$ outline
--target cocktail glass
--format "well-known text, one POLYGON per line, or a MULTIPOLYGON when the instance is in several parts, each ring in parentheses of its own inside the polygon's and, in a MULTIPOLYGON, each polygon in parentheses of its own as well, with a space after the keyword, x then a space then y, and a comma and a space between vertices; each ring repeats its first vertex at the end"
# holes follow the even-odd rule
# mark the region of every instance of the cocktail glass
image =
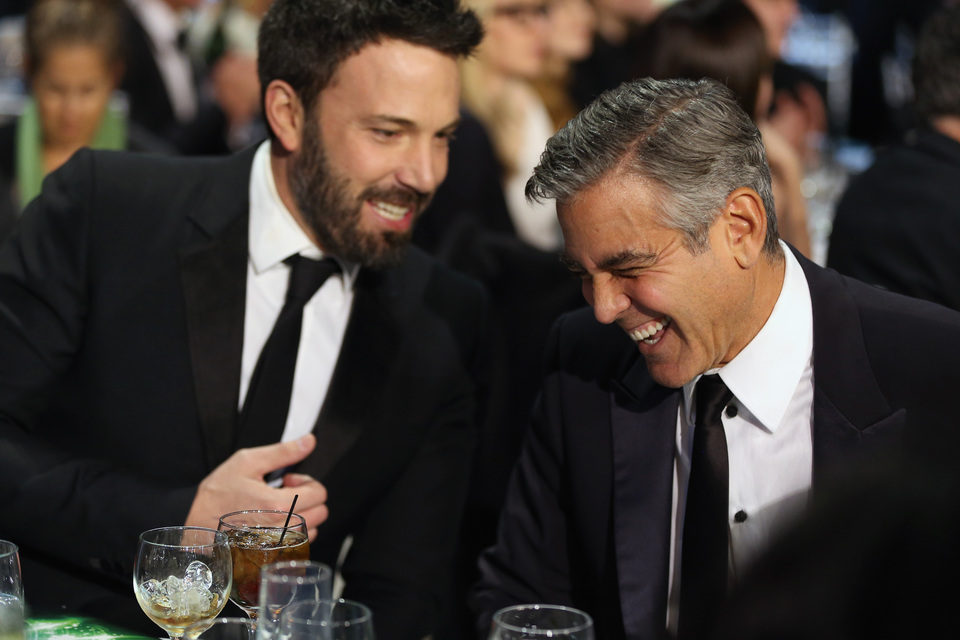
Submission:
POLYGON ((276 510, 243 510, 221 515, 218 528, 227 535, 233 559, 233 587, 229 598, 252 618, 257 618, 261 567, 280 561, 309 559, 309 547, 305 520, 299 514, 276 510))
POLYGON ((149 618, 166 631, 171 640, 179 640, 183 637, 185 629, 193 624, 215 618, 225 606, 232 583, 232 562, 226 534, 209 528, 179 526, 153 529, 141 534, 133 574, 133 586, 138 603, 149 618))

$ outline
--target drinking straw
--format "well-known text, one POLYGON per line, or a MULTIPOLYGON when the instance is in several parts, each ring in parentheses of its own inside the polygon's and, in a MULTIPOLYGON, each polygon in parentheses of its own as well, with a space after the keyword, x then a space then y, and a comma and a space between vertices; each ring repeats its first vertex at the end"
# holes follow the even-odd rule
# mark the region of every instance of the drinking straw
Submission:
POLYGON ((278 545, 279 544, 282 544, 284 537, 288 527, 289 523, 299 496, 298 494, 295 494, 285 521, 278 545))

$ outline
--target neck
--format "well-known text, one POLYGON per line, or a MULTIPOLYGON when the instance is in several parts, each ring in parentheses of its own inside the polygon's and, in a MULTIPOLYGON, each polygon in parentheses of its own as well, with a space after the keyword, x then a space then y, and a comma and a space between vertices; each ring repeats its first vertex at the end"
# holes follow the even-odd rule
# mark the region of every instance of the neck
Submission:
POLYGON ((290 165, 293 160, 293 155, 287 151, 276 141, 271 141, 269 160, 270 168, 276 189, 282 203, 287 209, 297 224, 315 246, 320 247, 318 240, 310 227, 306 223, 303 216, 298 207, 290 186, 290 165))
POLYGON ((940 133, 960 143, 960 116, 948 115, 935 117, 931 120, 931 124, 934 129, 940 133))

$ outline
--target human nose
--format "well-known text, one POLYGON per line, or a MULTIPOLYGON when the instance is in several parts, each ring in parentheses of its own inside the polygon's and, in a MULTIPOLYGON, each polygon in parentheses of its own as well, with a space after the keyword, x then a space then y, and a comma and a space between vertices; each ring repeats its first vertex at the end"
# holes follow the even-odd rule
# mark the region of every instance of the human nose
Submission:
POLYGON ((596 319, 603 324, 613 323, 631 304, 629 298, 618 284, 615 278, 605 274, 601 274, 592 278, 584 279, 583 288, 584 295, 588 302, 593 308, 596 319))
POLYGON ((439 150, 431 140, 411 145, 406 154, 401 167, 397 175, 398 180, 405 186, 422 193, 433 193, 445 177, 447 169, 447 150, 446 146, 439 150))

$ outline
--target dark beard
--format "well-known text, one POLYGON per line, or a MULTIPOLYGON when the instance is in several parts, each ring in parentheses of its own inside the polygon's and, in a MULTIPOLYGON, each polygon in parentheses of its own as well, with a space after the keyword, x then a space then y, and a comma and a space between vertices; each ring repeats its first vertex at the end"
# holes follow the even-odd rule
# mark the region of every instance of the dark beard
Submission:
POLYGON ((320 139, 319 128, 313 118, 306 118, 300 155, 292 161, 290 169, 290 185, 294 200, 305 222, 310 228, 323 251, 350 262, 376 269, 399 265, 413 231, 398 232, 389 230, 373 232, 361 230, 361 208, 366 200, 380 200, 412 207, 415 216, 419 216, 430 200, 430 195, 398 188, 391 189, 369 188, 364 190, 356 201, 350 202, 347 177, 334 175, 329 165, 320 139))

